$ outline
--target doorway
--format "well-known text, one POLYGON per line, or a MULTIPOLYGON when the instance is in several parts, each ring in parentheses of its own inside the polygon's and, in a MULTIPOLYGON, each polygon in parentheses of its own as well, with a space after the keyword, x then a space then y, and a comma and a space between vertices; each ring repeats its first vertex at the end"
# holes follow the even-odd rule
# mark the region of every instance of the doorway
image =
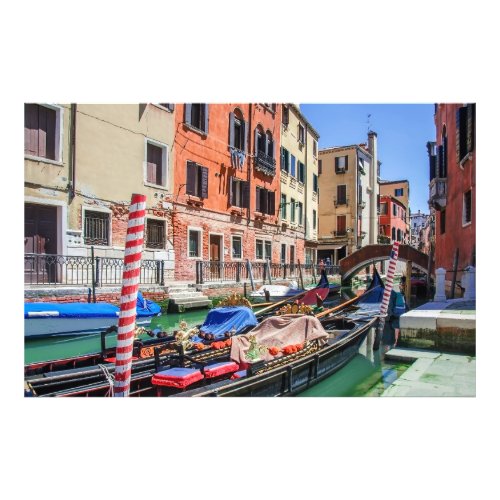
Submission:
POLYGON ((220 235, 210 234, 209 239, 209 250, 210 270, 210 274, 212 279, 220 279, 222 275, 222 236, 220 235))

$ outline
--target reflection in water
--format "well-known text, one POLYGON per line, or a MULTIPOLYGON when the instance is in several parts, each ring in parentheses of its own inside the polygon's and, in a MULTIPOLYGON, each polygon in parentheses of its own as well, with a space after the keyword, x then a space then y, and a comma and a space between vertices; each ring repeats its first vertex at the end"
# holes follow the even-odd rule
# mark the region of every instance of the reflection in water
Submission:
POLYGON ((379 349, 378 342, 378 336, 375 328, 371 328, 365 340, 360 347, 358 355, 344 367, 336 373, 323 381, 298 395, 298 397, 334 397, 357 396, 380 396, 384 390, 388 387, 407 369, 408 365, 402 363, 398 364, 385 361, 386 346, 381 343, 379 349))

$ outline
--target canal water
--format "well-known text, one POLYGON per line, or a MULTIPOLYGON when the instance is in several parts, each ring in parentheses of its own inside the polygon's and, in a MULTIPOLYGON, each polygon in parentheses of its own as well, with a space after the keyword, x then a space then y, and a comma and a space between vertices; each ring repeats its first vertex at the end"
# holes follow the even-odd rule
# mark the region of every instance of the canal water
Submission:
MULTIPOLYGON (((383 353, 387 349, 382 345, 379 350, 373 348, 375 333, 372 329, 356 357, 349 363, 335 374, 300 394, 299 397, 332 397, 361 396, 378 397, 409 365, 391 363, 384 359, 383 353)), ((83 336, 71 337, 58 337, 50 339, 34 339, 25 341, 25 364, 36 362, 64 358, 101 351, 100 338, 100 333, 83 336)), ((150 328, 170 332, 179 328, 180 321, 185 321, 189 327, 200 325, 204 320, 207 314, 207 310, 203 309, 183 313, 165 314, 159 317, 153 318, 150 328)), ((116 344, 116 334, 108 334, 106 338, 106 346, 113 348, 116 344)), ((346 290, 343 294, 344 300, 356 294, 350 290, 346 290)), ((337 298, 325 305, 331 307, 339 303, 341 299, 337 298)), ((140 338, 150 338, 145 334, 140 338)))

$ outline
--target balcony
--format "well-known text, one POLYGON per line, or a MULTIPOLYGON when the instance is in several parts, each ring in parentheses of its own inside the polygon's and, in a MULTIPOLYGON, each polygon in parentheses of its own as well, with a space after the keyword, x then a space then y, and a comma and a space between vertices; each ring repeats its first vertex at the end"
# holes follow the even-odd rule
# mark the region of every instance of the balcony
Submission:
POLYGON ((261 151, 257 151, 257 153, 254 158, 254 162, 255 170, 263 173, 269 176, 274 177, 276 173, 276 160, 261 151))
POLYGON ((338 200, 335 196, 334 199, 334 203, 335 207, 337 207, 343 205, 348 206, 349 204, 349 199, 348 197, 344 198, 339 198, 338 200))
POLYGON ((429 201, 430 206, 435 209, 440 210, 446 207, 447 189, 447 178, 433 178, 429 185, 430 196, 429 201))

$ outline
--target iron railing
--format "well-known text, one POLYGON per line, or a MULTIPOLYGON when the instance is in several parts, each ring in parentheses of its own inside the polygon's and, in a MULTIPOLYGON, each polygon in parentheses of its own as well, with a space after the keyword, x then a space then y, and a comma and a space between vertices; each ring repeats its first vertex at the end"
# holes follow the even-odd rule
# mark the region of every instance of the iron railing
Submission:
POLYGON ((261 151, 257 151, 254 162, 255 168, 256 170, 261 171, 265 174, 273 177, 276 173, 276 160, 261 151))
MULTIPOLYGON (((24 255, 25 267, 24 272, 25 276, 24 281, 26 285, 52 285, 91 286, 118 285, 122 284, 123 266, 123 259, 92 256, 76 256, 41 254, 28 253, 24 255)), ((155 284, 164 285, 164 273, 165 265, 163 260, 141 260, 140 284, 155 284)))
POLYGON ((257 281, 269 281, 269 273, 271 281, 291 279, 299 280, 301 273, 303 279, 309 278, 318 279, 323 267, 328 275, 332 275, 339 274, 340 270, 339 266, 323 266, 316 264, 285 264, 277 263, 255 262, 249 264, 242 262, 196 261, 196 283, 201 284, 211 282, 241 282, 250 280, 249 268, 251 268, 252 278, 257 281))

